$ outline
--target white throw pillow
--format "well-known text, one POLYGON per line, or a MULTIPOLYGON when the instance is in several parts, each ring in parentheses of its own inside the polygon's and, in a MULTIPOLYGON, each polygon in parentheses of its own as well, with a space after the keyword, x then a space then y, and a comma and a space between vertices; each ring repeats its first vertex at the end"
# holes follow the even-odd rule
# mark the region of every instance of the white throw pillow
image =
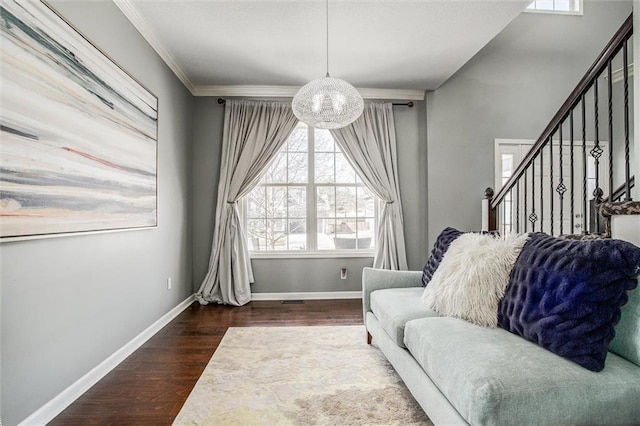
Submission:
POLYGON ((442 315, 457 317, 482 326, 496 327, 499 302, 503 297, 514 264, 527 239, 528 235, 511 236, 505 240, 487 234, 465 233, 452 242, 421 297, 426 306, 442 315))

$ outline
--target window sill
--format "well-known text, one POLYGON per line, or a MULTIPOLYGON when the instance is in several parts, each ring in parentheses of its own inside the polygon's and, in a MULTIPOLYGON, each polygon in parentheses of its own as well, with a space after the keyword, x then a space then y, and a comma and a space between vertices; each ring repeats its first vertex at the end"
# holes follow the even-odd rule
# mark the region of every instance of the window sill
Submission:
POLYGON ((583 12, 582 10, 576 11, 559 11, 555 10, 535 9, 526 9, 522 12, 537 14, 557 15, 574 16, 583 16, 583 12))
POLYGON ((324 258, 369 258, 373 259, 375 256, 375 252, 371 251, 365 252, 334 252, 322 253, 310 253, 306 252, 302 253, 291 253, 284 252, 268 253, 250 252, 250 259, 301 259, 324 258))

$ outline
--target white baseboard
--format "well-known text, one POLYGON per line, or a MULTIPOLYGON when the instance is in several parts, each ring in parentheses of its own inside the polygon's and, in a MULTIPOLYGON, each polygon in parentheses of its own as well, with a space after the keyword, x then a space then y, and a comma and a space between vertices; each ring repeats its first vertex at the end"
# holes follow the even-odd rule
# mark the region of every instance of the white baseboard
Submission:
POLYGON ((191 296, 172 309, 130 341, 82 377, 24 420, 18 425, 22 426, 47 424, 84 393, 94 385, 119 364, 147 341, 188 307, 195 301, 195 295, 191 296))
POLYGON ((362 299, 362 291, 338 291, 336 292, 297 292, 275 293, 253 293, 251 300, 255 301, 292 300, 311 300, 334 299, 362 299))

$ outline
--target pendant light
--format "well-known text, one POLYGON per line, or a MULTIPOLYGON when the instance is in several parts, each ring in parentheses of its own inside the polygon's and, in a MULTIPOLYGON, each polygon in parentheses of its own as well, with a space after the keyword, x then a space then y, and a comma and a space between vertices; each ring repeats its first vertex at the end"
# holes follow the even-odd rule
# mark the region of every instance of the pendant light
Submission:
POLYGON ((329 29, 328 0, 326 0, 326 55, 327 71, 325 77, 313 80, 301 87, 294 97, 292 103, 292 108, 295 116, 301 121, 315 128, 328 129, 334 129, 343 127, 355 121, 363 112, 364 102, 358 91, 349 83, 341 79, 330 77, 329 70, 329 29))

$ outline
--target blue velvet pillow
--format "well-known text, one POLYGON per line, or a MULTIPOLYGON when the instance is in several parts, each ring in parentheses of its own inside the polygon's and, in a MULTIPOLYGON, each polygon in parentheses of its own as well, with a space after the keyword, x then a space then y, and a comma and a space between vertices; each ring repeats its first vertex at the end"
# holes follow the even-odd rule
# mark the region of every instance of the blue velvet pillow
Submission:
POLYGON ((615 239, 583 241, 564 240, 540 233, 531 234, 512 270, 505 296, 499 305, 498 322, 501 327, 525 338, 592 371, 601 371, 604 367, 607 349, 615 334, 614 327, 620 319, 622 306, 628 301, 627 291, 637 287, 636 277, 640 272, 640 248, 630 243, 615 239))
POLYGON ((441 232, 436 241, 432 250, 429 258, 423 269, 422 282, 422 286, 424 287, 428 284, 437 268, 442 260, 452 241, 453 241, 464 232, 448 227, 441 232))

